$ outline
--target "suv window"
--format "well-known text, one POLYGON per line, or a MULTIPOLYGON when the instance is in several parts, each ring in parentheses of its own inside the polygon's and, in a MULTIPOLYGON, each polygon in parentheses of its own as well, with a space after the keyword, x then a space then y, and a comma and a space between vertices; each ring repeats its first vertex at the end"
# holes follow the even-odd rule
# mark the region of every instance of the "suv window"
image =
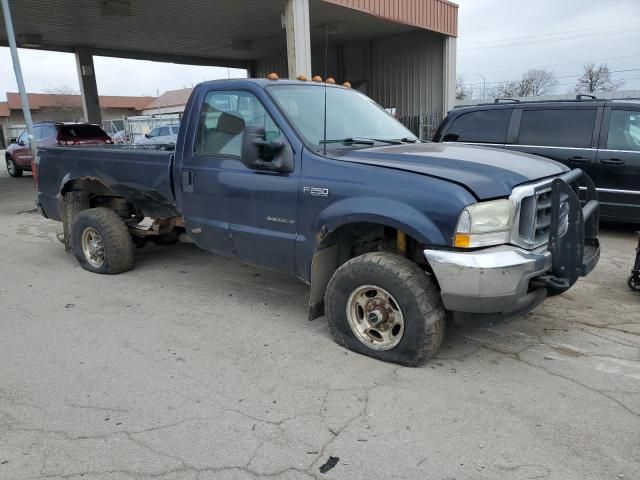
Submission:
POLYGON ((169 127, 160 127, 158 131, 158 136, 169 136, 170 134, 169 127))
POLYGON ((39 139, 40 140, 44 140, 51 141, 56 139, 57 133, 55 126, 51 125, 44 125, 46 126, 42 126, 41 135, 39 139))
POLYGON ((596 114, 596 109, 536 109, 536 110, 523 110, 519 134, 517 143, 521 145, 567 147, 586 148, 591 147, 592 138, 596 114))
POLYGON ((172 134, 177 135, 179 130, 179 127, 177 126, 172 126, 171 129, 172 134))
POLYGON ((106 132, 99 126, 90 124, 70 124, 68 125, 61 125, 60 128, 59 135, 60 139, 94 138, 99 138, 107 136, 106 132))
POLYGON ((489 143, 504 143, 506 138, 507 130, 512 109, 496 109, 492 110, 480 110, 463 114, 454 120, 443 139, 446 142, 466 142, 489 143))
POLYGON ((262 128, 265 132, 265 140, 270 141, 280 136, 280 131, 259 100, 252 93, 239 91, 214 91, 207 94, 201 113, 195 148, 196 153, 208 155, 222 155, 241 156, 241 150, 243 134, 247 128, 262 128))
POLYGON ((623 150, 640 151, 640 111, 612 110, 610 120, 607 143, 607 149, 614 150, 623 150))
POLYGON ((44 127, 40 125, 36 125, 33 128, 34 134, 34 138, 37 142, 38 141, 43 137, 43 129, 44 127))

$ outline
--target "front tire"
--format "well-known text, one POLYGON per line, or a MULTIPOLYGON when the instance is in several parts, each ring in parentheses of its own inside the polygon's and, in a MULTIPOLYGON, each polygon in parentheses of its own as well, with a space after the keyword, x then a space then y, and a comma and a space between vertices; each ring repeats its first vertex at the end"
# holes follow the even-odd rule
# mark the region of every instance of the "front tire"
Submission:
POLYGON ((6 158, 6 165, 7 171, 11 177, 18 178, 16 177, 21 177, 23 174, 23 170, 19 167, 16 164, 14 160, 10 158, 6 158))
POLYGON ((135 261, 135 245, 124 222, 115 212, 107 208, 100 207, 83 210, 76 217, 72 226, 72 248, 75 256, 84 269, 94 273, 105 274, 118 274, 132 269, 135 261))
POLYGON ((403 257, 385 252, 374 252, 365 254, 350 260, 336 270, 328 285, 325 297, 325 310, 332 335, 336 342, 356 352, 389 362, 410 366, 418 366, 435 355, 443 340, 445 328, 445 312, 440 296, 432 279, 418 265, 403 257))

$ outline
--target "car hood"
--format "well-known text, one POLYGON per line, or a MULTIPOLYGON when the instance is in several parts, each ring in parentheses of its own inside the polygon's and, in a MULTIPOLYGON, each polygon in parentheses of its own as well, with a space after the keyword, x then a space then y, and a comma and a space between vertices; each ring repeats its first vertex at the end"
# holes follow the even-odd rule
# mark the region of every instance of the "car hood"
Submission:
POLYGON ((458 183, 472 192, 480 200, 509 196, 514 186, 567 172, 568 168, 557 162, 539 156, 493 148, 454 144, 432 143, 417 143, 343 151, 339 158, 348 161, 418 173, 458 183))

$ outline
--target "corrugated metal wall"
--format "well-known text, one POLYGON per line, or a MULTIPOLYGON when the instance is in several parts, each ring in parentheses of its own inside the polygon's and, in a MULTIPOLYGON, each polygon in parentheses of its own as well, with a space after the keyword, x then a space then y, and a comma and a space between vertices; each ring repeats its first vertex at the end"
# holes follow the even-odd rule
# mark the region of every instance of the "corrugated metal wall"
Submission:
MULTIPOLYGON (((354 87, 362 91, 386 108, 394 108, 397 117, 415 133, 423 138, 430 138, 431 134, 443 117, 443 60, 444 36, 433 32, 420 30, 409 33, 367 41, 355 42, 347 45, 328 48, 328 73, 339 82, 349 80, 354 87)), ((257 60, 254 65, 253 74, 257 77, 264 77, 270 72, 275 72, 282 77, 287 77, 286 55, 274 58, 257 60)), ((325 76, 325 51, 321 48, 312 50, 312 70, 314 74, 325 76)))
POLYGON ((431 128, 442 119, 443 103, 443 35, 425 31, 418 31, 372 41, 371 68, 371 88, 368 94, 385 108, 396 108, 397 116, 415 133, 424 138, 429 137, 431 128))
POLYGON ((372 14, 381 18, 419 27, 452 36, 457 36, 457 18, 458 6, 446 0, 324 0, 324 1, 372 14))

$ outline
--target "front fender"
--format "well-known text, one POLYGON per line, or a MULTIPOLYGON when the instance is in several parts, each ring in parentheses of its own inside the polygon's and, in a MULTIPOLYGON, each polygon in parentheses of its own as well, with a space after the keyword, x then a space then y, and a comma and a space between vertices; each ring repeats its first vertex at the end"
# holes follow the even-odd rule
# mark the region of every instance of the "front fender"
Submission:
MULTIPOLYGON (((449 245, 450 241, 441 230, 427 215, 408 205, 399 201, 385 198, 370 196, 346 198, 333 203, 319 213, 315 226, 314 231, 329 233, 344 225, 361 222, 375 223, 398 229, 409 235, 419 242, 428 245, 449 245)), ((316 235, 316 245, 320 239, 320 235, 316 235)))

